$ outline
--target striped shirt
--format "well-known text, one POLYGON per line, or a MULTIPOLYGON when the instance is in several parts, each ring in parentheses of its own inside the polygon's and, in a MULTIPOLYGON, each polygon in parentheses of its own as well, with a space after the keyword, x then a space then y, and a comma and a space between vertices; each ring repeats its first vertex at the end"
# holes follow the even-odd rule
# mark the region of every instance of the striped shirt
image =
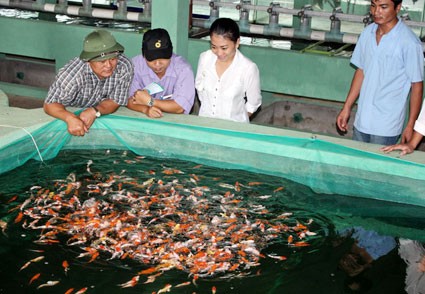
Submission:
POLYGON ((60 69, 53 84, 50 87, 45 103, 59 103, 65 106, 78 107, 88 107, 95 106, 105 99, 110 99, 121 105, 127 105, 128 92, 133 76, 133 67, 131 61, 123 55, 119 55, 117 66, 112 75, 105 79, 99 79, 92 70, 89 63, 81 60, 80 58, 76 57, 69 61, 64 67, 60 69))

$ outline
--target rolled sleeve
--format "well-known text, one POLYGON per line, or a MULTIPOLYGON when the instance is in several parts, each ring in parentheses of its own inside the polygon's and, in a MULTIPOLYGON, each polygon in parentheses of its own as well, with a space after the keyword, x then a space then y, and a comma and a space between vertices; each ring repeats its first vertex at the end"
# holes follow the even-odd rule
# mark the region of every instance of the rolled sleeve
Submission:
POLYGON ((246 76, 248 76, 247 85, 248 85, 246 93, 247 95, 247 101, 245 106, 248 113, 254 113, 260 106, 262 102, 261 90, 260 81, 260 76, 258 67, 253 63, 251 63, 247 72, 250 73, 246 76))
POLYGON ((425 106, 423 106, 420 114, 418 118, 415 123, 414 128, 415 131, 425 136, 425 106))

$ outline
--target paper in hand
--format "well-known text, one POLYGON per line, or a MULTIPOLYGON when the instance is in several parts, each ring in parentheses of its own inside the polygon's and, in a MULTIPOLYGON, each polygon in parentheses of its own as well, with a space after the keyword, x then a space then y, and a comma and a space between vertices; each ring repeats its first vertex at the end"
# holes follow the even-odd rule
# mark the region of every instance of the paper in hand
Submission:
POLYGON ((150 95, 154 95, 155 94, 163 91, 164 90, 162 86, 155 82, 150 83, 152 84, 147 85, 144 89, 145 90, 147 90, 150 95))

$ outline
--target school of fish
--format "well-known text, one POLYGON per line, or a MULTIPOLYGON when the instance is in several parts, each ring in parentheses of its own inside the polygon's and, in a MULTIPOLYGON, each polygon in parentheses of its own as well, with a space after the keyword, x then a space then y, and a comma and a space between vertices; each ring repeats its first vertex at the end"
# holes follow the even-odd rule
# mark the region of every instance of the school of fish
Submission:
MULTIPOLYGON (((52 244, 61 243, 78 248, 82 251, 77 257, 90 263, 100 258, 107 259, 131 259, 146 265, 145 269, 138 272, 127 282, 117 285, 122 288, 134 287, 139 283, 152 283, 165 271, 176 269, 188 273, 188 281, 177 285, 168 284, 158 290, 156 294, 169 292, 172 287, 183 287, 192 284, 196 286, 198 278, 240 276, 248 274, 251 269, 260 265, 262 259, 268 258, 284 261, 286 257, 273 254, 261 253, 273 240, 282 239, 287 240, 287 246, 309 246, 308 238, 317 234, 309 230, 312 219, 302 223, 294 219, 291 212, 283 212, 278 215, 270 214, 267 208, 261 204, 244 201, 241 191, 262 183, 254 182, 243 184, 238 182, 229 184, 219 180, 217 184, 225 192, 220 193, 200 184, 203 179, 194 174, 185 174, 180 170, 165 168, 161 171, 149 171, 149 176, 143 180, 127 176, 124 169, 120 174, 111 173, 105 175, 91 171, 92 161, 87 161, 87 171, 89 175, 79 179, 72 172, 66 179, 54 180, 49 187, 34 186, 28 191, 29 197, 16 208, 18 212, 14 223, 21 223, 23 228, 40 231, 39 236, 34 242, 38 244, 52 244)), ((21 270, 44 258, 39 257, 23 265, 21 270)), ((55 286, 59 281, 49 281, 37 287, 55 286)), ((66 259, 62 265, 66 273, 70 267, 66 259)), ((29 285, 39 278, 39 274, 30 279, 29 285)), ((84 293, 88 288, 83 288, 77 293, 84 293)), ((7 227, 2 223, 3 234, 7 227)), ((269 198, 271 194, 257 197, 269 198)), ((284 189, 279 186, 274 192, 284 189)), ((211 293, 218 291, 213 287, 211 293)))

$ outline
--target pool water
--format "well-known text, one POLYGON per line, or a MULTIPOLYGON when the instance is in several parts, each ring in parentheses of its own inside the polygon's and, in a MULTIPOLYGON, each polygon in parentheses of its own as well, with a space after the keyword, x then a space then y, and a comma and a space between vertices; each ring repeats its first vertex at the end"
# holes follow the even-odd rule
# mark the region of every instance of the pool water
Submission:
POLYGON ((238 170, 222 169, 176 159, 143 157, 123 150, 101 150, 97 151, 63 151, 54 159, 43 163, 32 161, 10 172, 0 175, 0 218, 7 226, 0 235, 1 276, 0 293, 76 293, 80 290, 87 293, 165 293, 169 284, 171 293, 281 293, 382 293, 403 293, 406 265, 397 252, 397 238, 413 238, 423 241, 424 208, 336 195, 315 194, 310 188, 285 179, 238 170), (132 239, 124 246, 117 248, 122 240, 128 240, 130 229, 134 233, 134 228, 146 235, 144 241, 132 239), (360 245, 374 246, 370 251, 373 261, 354 242, 349 233, 354 229, 360 245), (104 226, 105 220, 118 215, 120 222, 104 226), (180 248, 175 244, 187 244, 184 249, 173 255, 180 248), (137 276, 137 282, 130 283, 137 276))

